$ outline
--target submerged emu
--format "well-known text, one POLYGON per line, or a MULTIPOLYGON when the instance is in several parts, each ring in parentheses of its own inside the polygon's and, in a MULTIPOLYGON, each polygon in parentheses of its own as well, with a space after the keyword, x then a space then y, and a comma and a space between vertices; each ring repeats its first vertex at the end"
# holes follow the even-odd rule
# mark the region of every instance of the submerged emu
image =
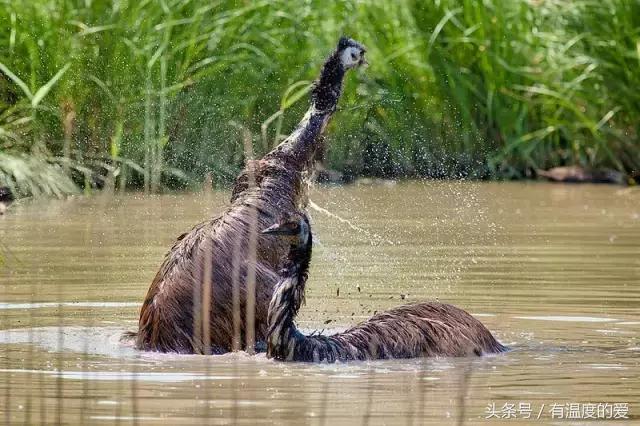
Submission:
POLYGON ((221 352, 243 347, 248 335, 245 313, 251 299, 248 295, 251 267, 255 272, 255 328, 251 331, 257 341, 264 341, 266 334, 266 321, 268 304, 278 277, 278 269, 289 248, 281 239, 258 232, 286 212, 294 211, 306 204, 304 177, 311 167, 319 142, 319 138, 336 109, 346 71, 365 63, 365 48, 354 40, 342 37, 332 54, 327 59, 311 92, 312 104, 304 117, 290 136, 260 160, 249 162, 234 184, 231 199, 231 206, 219 216, 198 225, 189 232, 180 236, 165 258, 149 289, 141 309, 138 332, 133 334, 137 349, 165 352, 198 353, 221 352), (255 248, 255 263, 249 264, 255 248))
POLYGON ((307 215, 296 213, 262 231, 265 235, 278 235, 291 246, 278 284, 273 294, 268 315, 267 357, 283 361, 330 362, 340 361, 441 356, 470 356, 503 352, 508 349, 499 343, 482 323, 463 310, 451 305, 432 302, 409 304, 375 315, 368 320, 341 333, 329 336, 319 335, 305 336, 295 327, 294 320, 303 301, 312 248, 312 237, 307 215))

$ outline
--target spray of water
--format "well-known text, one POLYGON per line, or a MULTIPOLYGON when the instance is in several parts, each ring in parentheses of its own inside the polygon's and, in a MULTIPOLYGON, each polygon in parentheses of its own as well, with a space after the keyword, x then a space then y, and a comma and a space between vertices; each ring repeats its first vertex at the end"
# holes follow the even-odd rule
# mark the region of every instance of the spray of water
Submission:
POLYGON ((360 227, 356 225, 351 221, 340 216, 316 204, 316 203, 309 199, 308 204, 313 210, 326 215, 343 223, 350 227, 351 229, 363 234, 371 240, 372 245, 377 245, 382 242, 391 245, 395 245, 396 243, 384 237, 360 227))

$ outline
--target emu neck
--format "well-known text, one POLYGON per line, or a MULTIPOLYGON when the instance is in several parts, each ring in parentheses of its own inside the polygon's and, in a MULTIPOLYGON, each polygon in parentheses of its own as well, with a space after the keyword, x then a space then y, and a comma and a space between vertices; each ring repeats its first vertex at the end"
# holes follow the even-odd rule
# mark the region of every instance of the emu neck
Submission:
POLYGON ((292 246, 280 279, 272 296, 268 314, 267 357, 282 360, 290 359, 290 348, 295 347, 291 343, 305 337, 297 329, 294 322, 296 316, 304 300, 305 284, 307 279, 312 247, 311 234, 305 247, 292 246))
MULTIPOLYGON (((311 234, 306 245, 300 247, 296 246, 291 246, 288 255, 287 260, 283 274, 283 278, 290 279, 295 286, 291 298, 284 300, 289 303, 281 305, 286 307, 288 323, 293 326, 293 321, 304 301, 304 294, 310 263, 312 248, 311 234)), ((282 291, 287 291, 283 287, 282 291)))
POLYGON ((314 84, 311 93, 312 104, 305 115, 291 135, 269 153, 265 158, 279 160, 286 163, 288 167, 301 171, 310 168, 319 145, 319 139, 335 110, 342 91, 342 84, 346 72, 340 61, 339 52, 335 52, 325 61, 319 77, 314 84))
POLYGON ((319 112, 328 112, 333 113, 337 107, 337 103, 341 94, 342 85, 346 71, 340 61, 339 54, 336 52, 329 57, 323 66, 321 73, 312 90, 312 108, 319 112))

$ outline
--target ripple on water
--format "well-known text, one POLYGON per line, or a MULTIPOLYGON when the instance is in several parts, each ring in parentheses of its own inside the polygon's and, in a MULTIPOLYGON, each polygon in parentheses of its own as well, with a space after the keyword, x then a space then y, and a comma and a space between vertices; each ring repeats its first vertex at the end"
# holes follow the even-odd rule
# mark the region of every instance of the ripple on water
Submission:
POLYGON ((30 303, 0 303, 0 310, 27 309, 45 309, 62 307, 81 308, 113 308, 136 307, 141 304, 138 302, 32 302, 30 303))
POLYGON ((93 355, 101 355, 109 357, 131 357, 140 354, 133 347, 131 342, 120 341, 121 337, 126 330, 119 327, 94 327, 68 326, 66 327, 43 327, 12 329, 0 331, 0 344, 33 344, 49 352, 66 352, 87 353, 93 355))
POLYGON ((159 382, 172 383, 192 381, 206 381, 235 380, 230 376, 223 376, 203 375, 198 373, 182 372, 134 372, 128 371, 124 372, 116 371, 73 371, 65 370, 61 371, 53 370, 2 369, 0 369, 0 373, 27 374, 41 374, 56 378, 75 380, 102 381, 127 381, 150 382, 159 382))
MULTIPOLYGON (((209 356, 168 353, 142 352, 135 350, 131 341, 121 341, 121 337, 126 330, 119 327, 90 327, 73 326, 69 327, 45 327, 14 329, 0 331, 0 345, 35 345, 50 353, 67 353, 84 354, 114 358, 136 360, 151 367, 174 368, 181 369, 184 362, 203 367, 207 364, 214 367, 220 367, 226 374, 216 375, 188 372, 152 372, 110 371, 36 370, 9 368, 0 371, 7 373, 35 373, 73 380, 98 380, 102 381, 133 380, 164 382, 178 382, 192 380, 221 380, 234 378, 228 372, 228 366, 239 362, 258 369, 258 376, 297 376, 302 377, 310 375, 330 376, 335 379, 356 380, 374 374, 391 375, 401 372, 420 372, 429 371, 434 375, 428 380, 438 380, 437 375, 458 368, 461 363, 466 364, 470 362, 481 363, 493 357, 459 359, 451 358, 421 358, 409 359, 341 362, 333 363, 279 363, 266 358, 265 354, 250 355, 244 352, 239 352, 209 356), (269 365, 266 370, 259 365, 269 365)), ((101 362, 97 365, 109 365, 101 362)))
POLYGON ((550 315, 548 316, 516 316, 513 318, 520 319, 531 320, 548 321, 571 322, 597 323, 602 322, 609 322, 620 321, 614 318, 599 317, 585 316, 570 316, 550 315))

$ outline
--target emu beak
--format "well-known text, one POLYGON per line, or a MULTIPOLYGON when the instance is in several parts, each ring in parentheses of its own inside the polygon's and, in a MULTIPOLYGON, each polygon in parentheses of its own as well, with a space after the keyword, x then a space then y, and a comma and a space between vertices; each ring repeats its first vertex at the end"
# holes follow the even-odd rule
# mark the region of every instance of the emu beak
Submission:
POLYGON ((291 229, 292 228, 285 227, 281 224, 277 223, 261 231, 262 234, 275 235, 295 235, 298 233, 291 229))

